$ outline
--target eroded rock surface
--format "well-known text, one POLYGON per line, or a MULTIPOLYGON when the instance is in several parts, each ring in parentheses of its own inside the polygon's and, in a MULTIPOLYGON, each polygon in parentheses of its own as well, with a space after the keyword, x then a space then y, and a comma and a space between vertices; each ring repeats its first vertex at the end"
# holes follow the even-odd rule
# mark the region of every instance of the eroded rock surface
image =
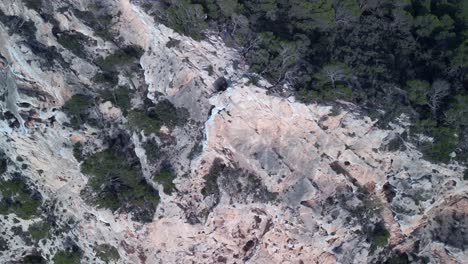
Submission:
MULTIPOLYGON (((16 178, 28 184, 32 207, 27 216, 18 215, 27 207, 20 204, 15 212, 1 210, 0 263, 12 263, 30 258, 42 258, 47 262, 59 262, 60 251, 81 258, 82 263, 105 263, 106 258, 119 263, 385 263, 393 261, 420 263, 462 263, 468 259, 468 190, 463 179, 464 168, 456 164, 438 165, 425 161, 417 150, 403 139, 408 125, 404 117, 390 131, 375 127, 376 120, 360 115, 356 106, 341 101, 338 106, 306 105, 289 98, 268 95, 266 80, 254 86, 246 76, 248 69, 237 52, 227 47, 216 36, 197 42, 157 23, 136 4, 128 0, 98 1, 44 1, 40 10, 24 4, 29 1, 12 0, 1 2, 0 53, 3 57, 0 72, 1 108, 0 139, 2 183, 16 178), (112 150, 133 169, 125 174, 101 175, 107 182, 99 182, 99 168, 87 168, 94 176, 82 172, 93 155, 107 150, 112 150), (101 192, 96 196, 135 190, 134 196, 108 207, 90 203, 83 190, 95 183, 101 192), (111 14, 106 33, 92 24, 93 14, 111 14), (45 236, 33 235, 30 227, 37 223, 47 223, 50 229, 45 236), (149 188, 158 194, 158 198, 138 197, 149 188), (80 34, 82 42, 70 43, 64 36, 80 34), (138 207, 158 204, 137 217, 138 207)), ((1 203, 8 204, 8 193, 5 186, 0 192, 1 203)))

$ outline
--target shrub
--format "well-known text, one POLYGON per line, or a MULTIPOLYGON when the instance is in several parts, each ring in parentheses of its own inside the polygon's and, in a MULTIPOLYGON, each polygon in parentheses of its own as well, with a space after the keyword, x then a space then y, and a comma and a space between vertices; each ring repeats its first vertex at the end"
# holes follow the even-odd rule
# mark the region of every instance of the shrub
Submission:
POLYGON ((176 108, 171 102, 167 100, 163 100, 156 105, 153 111, 148 111, 150 117, 159 121, 160 123, 172 128, 176 126, 181 126, 185 125, 189 118, 189 112, 184 108, 176 108))
POLYGON ((116 86, 118 83, 118 77, 115 73, 111 72, 98 72, 92 79, 94 82, 102 84, 107 84, 111 86, 116 86))
POLYGON ((136 110, 130 111, 128 115, 128 119, 129 125, 133 128, 139 130, 143 130, 147 134, 155 133, 156 134, 158 133, 162 125, 166 125, 170 128, 177 126, 181 126, 185 125, 189 118, 189 114, 187 110, 183 108, 177 108, 173 105, 167 100, 159 102, 155 107, 149 107, 146 113, 140 110, 136 110))
POLYGON ((71 126, 77 130, 82 124, 86 122, 88 109, 89 109, 93 101, 91 97, 86 95, 80 94, 76 94, 71 97, 65 104, 62 109, 70 118, 71 126))
POLYGON ((448 162, 450 158, 449 154, 455 150, 457 146, 458 142, 458 137, 456 136, 457 130, 449 127, 437 126, 437 122, 433 119, 426 119, 420 120, 414 124, 411 128, 411 133, 422 133, 431 136, 434 140, 431 142, 423 142, 421 146, 421 150, 425 158, 431 161, 436 162, 448 162))
POLYGON ((84 46, 82 43, 88 41, 88 38, 84 35, 78 32, 71 32, 73 33, 65 32, 61 32, 57 34, 57 40, 60 45, 69 50, 74 54, 79 57, 84 58, 86 57, 86 54, 84 46))
POLYGON ((96 35, 107 41, 113 41, 115 34, 111 31, 112 21, 112 15, 108 14, 104 8, 104 6, 97 5, 93 5, 88 8, 92 11, 81 11, 77 9, 72 10, 76 17, 84 22, 85 24, 93 29, 96 35))
POLYGON ((430 88, 430 84, 426 81, 422 80, 411 80, 406 82, 409 100, 414 104, 417 105, 426 105, 428 102, 426 95, 430 88))
POLYGON ((425 158, 431 161, 438 162, 449 162, 450 158, 449 154, 454 151, 456 147, 459 139, 455 136, 456 130, 454 129, 443 127, 438 127, 431 130, 431 135, 435 140, 431 143, 426 143, 422 146, 422 150, 425 158))
POLYGON ((217 181, 225 167, 221 159, 218 158, 214 160, 212 165, 208 174, 204 176, 205 181, 205 185, 201 191, 204 197, 212 195, 219 196, 219 189, 217 181))
POLYGON ((82 161, 84 157, 83 154, 83 145, 79 142, 78 142, 73 145, 73 154, 76 160, 80 162, 81 161, 82 161))
POLYGON ((120 258, 120 256, 117 249, 111 245, 107 244, 99 244, 94 250, 96 254, 96 256, 106 263, 115 262, 119 260, 120 258))
POLYGON ((173 191, 175 189, 175 185, 173 182, 173 181, 176 177, 176 176, 172 170, 166 169, 165 170, 161 170, 159 174, 154 177, 153 180, 157 183, 163 185, 164 194, 165 193, 170 195, 173 191))
POLYGON ((147 134, 158 133, 160 129, 162 124, 159 121, 149 117, 145 112, 137 110, 133 110, 128 112, 128 123, 130 127, 130 128, 144 131, 146 135, 147 134))
POLYGON ((29 255, 22 257, 22 258, 20 262, 22 264, 45 264, 48 262, 40 255, 29 255))
POLYGON ((79 252, 71 251, 67 251, 61 250, 63 251, 59 251, 54 255, 53 260, 55 264, 80 264, 81 262, 81 256, 79 252))
POLYGON ((381 247, 385 247, 388 243, 388 238, 389 240, 390 235, 389 231, 386 229, 383 223, 378 223, 373 229, 370 233, 368 233, 369 238, 371 245, 370 249, 372 251, 376 249, 381 247))
POLYGON ((85 201, 100 208, 106 208, 113 211, 120 210, 134 213, 134 219, 145 222, 151 221, 157 205, 159 201, 159 195, 139 174, 139 167, 135 164, 130 162, 121 154, 114 153, 109 149, 91 155, 85 160, 81 166, 82 172, 90 177, 85 189, 82 190, 81 194, 85 201))
POLYGON ((7 159, 5 158, 0 158, 0 176, 7 171, 8 163, 7 164, 7 159))
POLYGON ((104 100, 112 102, 113 105, 119 107, 122 111, 124 115, 127 115, 128 111, 129 110, 131 106, 131 101, 130 99, 131 95, 130 91, 131 92, 129 88, 124 86, 120 86, 115 89, 108 89, 101 92, 101 95, 104 100))
POLYGON ((25 219, 29 219, 37 215, 39 206, 41 205, 41 198, 39 193, 33 192, 27 184, 23 180, 19 178, 14 178, 16 179, 0 181, 0 192, 1 196, 0 205, 0 214, 4 214, 2 215, 13 213, 19 217, 25 219))
POLYGON ((40 12, 43 4, 42 5, 42 0, 22 0, 27 8, 32 9, 38 12, 40 12))
POLYGON ((197 156, 203 151, 203 144, 201 142, 197 142, 193 147, 189 153, 188 152, 187 158, 191 160, 192 160, 197 156))
POLYGON ((28 231, 33 239, 36 241, 38 241, 41 239, 47 238, 49 235, 50 230, 51 228, 49 224, 45 222, 37 222, 39 223, 35 223, 29 226, 28 231))
POLYGON ((166 16, 165 23, 171 28, 180 33, 185 34, 199 41, 203 36, 202 32, 207 28, 207 24, 205 21, 205 14, 201 5, 197 4, 191 4, 189 0, 180 0, 182 1, 177 1, 165 11, 166 16))
POLYGON ((157 159, 160 155, 160 148, 157 143, 153 140, 147 140, 143 145, 143 147, 145 150, 146 155, 149 162, 153 162, 157 160, 157 159))
POLYGON ((105 57, 99 57, 95 62, 99 67, 105 71, 111 71, 115 70, 117 66, 119 66, 127 64, 131 62, 133 58, 130 56, 125 52, 121 50, 119 50, 112 54, 104 58, 105 57))
POLYGON ((142 55, 144 51, 140 48, 135 46, 128 46, 124 48, 116 51, 112 54, 105 57, 99 57, 95 62, 102 70, 107 71, 115 71, 118 67, 130 64, 137 61, 142 55))

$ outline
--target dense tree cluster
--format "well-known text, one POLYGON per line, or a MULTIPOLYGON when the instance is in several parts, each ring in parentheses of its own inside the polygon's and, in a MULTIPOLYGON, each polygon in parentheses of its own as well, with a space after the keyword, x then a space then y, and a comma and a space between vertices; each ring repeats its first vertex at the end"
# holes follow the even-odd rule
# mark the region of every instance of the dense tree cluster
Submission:
POLYGON ((413 117, 417 127, 414 131, 422 132, 435 138, 433 144, 424 147, 428 158, 447 161, 449 153, 456 150, 461 154, 467 139, 462 134, 468 134, 466 127, 468 107, 467 80, 468 42, 468 1, 461 0, 219 0, 164 0, 155 5, 152 0, 143 5, 158 20, 180 32, 201 39, 205 28, 217 32, 230 44, 239 47, 253 71, 269 79, 273 85, 292 84, 300 98, 306 102, 340 99, 352 101, 376 114, 380 108, 379 119, 388 121, 404 112, 413 117))

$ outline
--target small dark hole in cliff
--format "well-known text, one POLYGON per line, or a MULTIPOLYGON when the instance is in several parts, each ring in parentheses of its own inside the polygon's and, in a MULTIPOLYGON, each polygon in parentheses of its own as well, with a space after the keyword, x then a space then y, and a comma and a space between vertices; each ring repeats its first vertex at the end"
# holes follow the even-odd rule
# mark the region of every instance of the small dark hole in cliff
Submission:
POLYGON ((219 77, 213 84, 215 91, 220 92, 220 91, 224 91, 228 88, 229 84, 227 80, 223 77, 219 77))
POLYGON ((208 118, 211 117, 212 113, 213 115, 213 110, 214 110, 217 108, 213 105, 211 105, 208 116, 208 118))
POLYGON ((349 166, 350 164, 350 162, 349 161, 345 161, 344 164, 345 166, 349 166))
POLYGON ((20 127, 20 123, 19 122, 16 118, 10 111, 6 111, 4 114, 5 119, 8 120, 8 123, 11 128, 18 128, 20 127))
POLYGON ((387 182, 383 186, 383 191, 386 198, 389 203, 393 201, 393 200, 396 195, 395 189, 394 186, 387 182))
POLYGON ((255 242, 252 240, 250 240, 243 246, 243 250, 247 252, 248 251, 254 247, 255 246, 255 242))
POLYGON ((31 106, 32 105, 26 102, 22 102, 22 103, 17 104, 19 105, 19 107, 23 108, 27 108, 31 106))

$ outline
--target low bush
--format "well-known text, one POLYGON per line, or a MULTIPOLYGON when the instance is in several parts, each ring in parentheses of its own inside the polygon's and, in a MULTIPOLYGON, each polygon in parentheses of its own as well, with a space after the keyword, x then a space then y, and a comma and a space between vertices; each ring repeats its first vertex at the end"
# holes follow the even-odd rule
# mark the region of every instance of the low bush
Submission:
POLYGON ((76 94, 71 97, 65 104, 62 109, 69 117, 71 126, 76 129, 80 128, 80 126, 86 122, 87 118, 87 114, 90 107, 92 106, 93 100, 91 96, 80 94, 76 94))
POLYGON ((169 194, 169 195, 173 192, 175 188, 175 183, 174 185, 173 181, 176 177, 176 176, 173 171, 168 169, 165 169, 160 171, 158 175, 154 176, 153 180, 157 183, 162 185, 163 187, 164 193, 169 194))
POLYGON ((84 35, 78 32, 60 32, 58 33, 57 34, 57 40, 60 45, 69 50, 74 54, 79 57, 84 58, 86 57, 86 51, 84 45, 82 44, 88 42, 88 38, 84 35))
POLYGON ((144 131, 145 134, 152 134, 152 133, 156 134, 158 133, 160 129, 162 124, 159 121, 152 118, 148 116, 145 112, 138 110, 132 110, 130 111, 129 111, 127 119, 128 119, 128 123, 131 129, 144 131))
POLYGON ((54 255, 53 260, 55 264, 80 264, 81 262, 81 256, 79 252, 73 251, 69 251, 61 250, 63 251, 59 251, 54 255))
POLYGON ((15 178, 10 180, 4 180, 0 181, 0 192, 1 196, 0 205, 0 214, 4 215, 12 213, 16 214, 19 217, 25 219, 30 219, 37 215, 39 207, 42 199, 40 194, 30 189, 30 188, 23 179, 19 178, 15 178))
POLYGON ((160 148, 158 144, 153 140, 149 140, 143 143, 143 147, 145 150, 146 155, 148 160, 148 162, 153 162, 157 160, 157 158, 159 158, 161 153, 160 152, 160 148))
POLYGON ((105 71, 111 71, 116 70, 116 67, 124 65, 130 63, 134 59, 125 52, 121 50, 120 50, 106 57, 99 57, 95 62, 99 67, 105 71))
POLYGON ((177 126, 181 126, 185 125, 189 118, 189 114, 187 110, 183 108, 177 108, 173 105, 168 100, 164 100, 153 106, 148 107, 146 111, 136 110, 130 111, 128 115, 128 119, 130 127, 137 130, 143 130, 147 134, 153 133, 157 134, 162 126, 164 125, 170 128, 177 126))
POLYGON ((120 258, 120 256, 117 249, 111 245, 107 244, 99 244, 94 250, 96 254, 96 256, 106 263, 112 263, 118 261, 120 258))
POLYGON ((128 46, 124 48, 116 51, 112 54, 105 57, 101 57, 97 58, 95 62, 102 70, 107 71, 113 71, 117 70, 117 67, 121 67, 127 65, 137 62, 139 58, 143 55, 143 51, 141 48, 134 46, 128 46))
POLYGON ((131 92, 129 88, 124 86, 120 86, 114 89, 108 89, 101 92, 100 94, 104 101, 108 101, 112 102, 113 105, 119 107, 122 111, 124 115, 127 115, 129 110, 131 106, 131 92))
POLYGON ((96 35, 107 41, 113 41, 116 34, 113 33, 111 29, 113 16, 106 11, 104 6, 100 5, 94 5, 89 7, 89 11, 81 11, 77 9, 72 10, 76 17, 84 22, 85 24, 93 29, 96 35))
POLYGON ((206 197, 207 196, 213 195, 216 197, 220 196, 219 195, 219 187, 217 181, 225 167, 222 160, 218 158, 214 160, 212 165, 208 174, 204 176, 205 181, 205 185, 201 191, 202 195, 206 197))
POLYGON ((425 158, 431 161, 436 162, 442 162, 447 163, 450 159, 449 154, 455 150, 457 146, 458 142, 457 134, 457 130, 449 127, 438 126, 435 120, 431 119, 425 119, 417 122, 412 126, 411 131, 414 134, 419 133, 427 135, 433 138, 433 142, 423 142, 421 146, 420 146, 425 158))
POLYGON ((32 9, 38 12, 40 12, 43 5, 42 0, 22 0, 27 8, 32 9))
POLYGON ((51 226, 48 223, 44 222, 39 222, 37 223, 31 224, 28 229, 28 231, 30 234, 32 239, 33 239, 36 241, 49 237, 50 233, 51 226))
POLYGON ((0 176, 7 171, 8 166, 7 159, 2 157, 0 157, 0 176))
POLYGON ((90 177, 86 188, 82 190, 81 194, 85 201, 100 208, 106 208, 113 211, 120 210, 126 212, 132 212, 135 220, 145 222, 151 221, 159 200, 159 196, 156 190, 151 187, 139 173, 139 169, 138 165, 129 161, 123 154, 115 153, 112 150, 108 149, 92 155, 85 160, 81 166, 82 172, 90 177))
POLYGON ((83 154, 83 145, 79 142, 78 142, 73 145, 73 154, 76 160, 80 162, 81 161, 82 161, 84 157, 83 154))
POLYGON ((368 233, 368 238, 370 241, 371 245, 370 249, 372 251, 378 248, 385 247, 388 243, 388 239, 390 238, 390 234, 388 230, 385 227, 383 223, 378 223, 373 229, 372 231, 368 233))

